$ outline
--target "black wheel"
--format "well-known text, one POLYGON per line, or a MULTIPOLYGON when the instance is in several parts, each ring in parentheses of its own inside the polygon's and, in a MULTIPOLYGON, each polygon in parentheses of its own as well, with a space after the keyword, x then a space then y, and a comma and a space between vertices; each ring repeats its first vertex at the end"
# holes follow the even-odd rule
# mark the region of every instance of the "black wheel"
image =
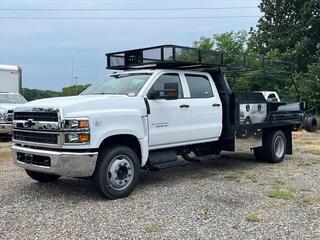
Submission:
POLYGON ((28 170, 25 170, 28 176, 37 181, 43 183, 47 182, 51 182, 55 181, 61 177, 58 175, 54 175, 42 173, 28 170))
POLYGON ((271 163, 278 163, 282 162, 285 156, 286 150, 286 139, 285 135, 282 130, 278 130, 272 132, 265 136, 264 145, 263 144, 262 155, 264 161, 271 163))
POLYGON ((257 161, 263 161, 263 152, 262 147, 258 147, 253 149, 255 158, 257 161))
POLYGON ((316 132, 317 130, 317 119, 314 117, 307 117, 304 122, 304 125, 305 129, 309 132, 316 132))
POLYGON ((138 158, 136 154, 133 150, 126 146, 118 145, 106 149, 99 154, 99 158, 97 164, 93 177, 93 182, 96 188, 101 195, 105 197, 110 199, 114 199, 126 197, 133 191, 137 184, 140 177, 140 163, 138 158))

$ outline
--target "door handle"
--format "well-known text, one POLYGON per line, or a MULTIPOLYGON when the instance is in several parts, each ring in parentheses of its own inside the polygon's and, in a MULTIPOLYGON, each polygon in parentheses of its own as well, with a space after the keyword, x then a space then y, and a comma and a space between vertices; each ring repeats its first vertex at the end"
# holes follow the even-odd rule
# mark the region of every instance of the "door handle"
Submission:
POLYGON ((179 108, 189 108, 189 105, 183 104, 179 106, 181 107, 179 108))
POLYGON ((216 104, 212 104, 212 107, 220 107, 220 104, 214 103, 216 104))

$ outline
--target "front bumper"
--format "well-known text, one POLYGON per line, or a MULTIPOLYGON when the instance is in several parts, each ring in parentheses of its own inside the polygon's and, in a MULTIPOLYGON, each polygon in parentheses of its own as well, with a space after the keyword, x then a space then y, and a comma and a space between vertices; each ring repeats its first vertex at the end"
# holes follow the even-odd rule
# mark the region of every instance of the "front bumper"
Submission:
POLYGON ((98 152, 64 152, 48 150, 37 149, 26 147, 19 146, 15 144, 11 148, 12 150, 13 158, 17 165, 23 168, 28 170, 63 176, 78 177, 85 177, 92 176, 94 172, 98 156, 98 152), (48 159, 49 165, 46 161, 46 167, 39 161, 32 161, 36 156, 38 160, 39 159, 48 159), (20 155, 25 155, 26 153, 29 159, 22 159, 20 155))
POLYGON ((0 134, 10 134, 12 131, 12 124, 10 123, 0 123, 0 134))

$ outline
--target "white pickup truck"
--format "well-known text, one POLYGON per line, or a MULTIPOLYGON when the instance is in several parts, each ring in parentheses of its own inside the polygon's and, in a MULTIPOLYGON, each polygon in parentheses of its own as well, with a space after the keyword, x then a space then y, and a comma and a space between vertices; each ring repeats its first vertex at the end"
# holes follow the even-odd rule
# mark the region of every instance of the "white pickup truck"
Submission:
POLYGON ((15 108, 27 102, 27 101, 24 97, 17 93, 10 93, 0 92, 0 137, 4 136, 5 135, 11 134, 12 128, 12 122, 13 112, 15 108))
MULTIPOLYGON (((108 55, 109 68, 128 70, 112 74, 95 83, 78 96, 44 99, 30 102, 15 110, 13 122, 13 157, 18 166, 24 168, 30 177, 40 182, 54 181, 61 176, 82 177, 91 177, 99 193, 108 198, 113 199, 128 196, 139 182, 140 168, 155 170, 188 164, 188 162, 176 156, 180 155, 189 161, 193 158, 186 157, 191 153, 197 157, 216 155, 222 150, 236 151, 236 132, 242 128, 254 129, 251 139, 256 140, 250 147, 254 149, 256 157, 272 163, 277 163, 282 161, 286 153, 292 154, 291 131, 302 122, 303 112, 292 113, 288 119, 267 118, 263 124, 239 125, 239 109, 237 97, 230 91, 222 67, 204 71, 182 69, 187 65, 179 60, 179 67, 172 63, 175 59, 161 60, 166 66, 160 65, 158 60, 152 67, 148 56, 148 64, 132 61, 137 58, 131 51, 124 53, 126 61, 123 66, 113 64, 112 55, 108 55), (129 70, 140 66, 140 70, 129 70)), ((267 105, 261 94, 254 94, 250 96, 267 105)), ((167 49, 172 45, 166 45, 167 49)), ((162 50, 165 46, 159 46, 162 50)))

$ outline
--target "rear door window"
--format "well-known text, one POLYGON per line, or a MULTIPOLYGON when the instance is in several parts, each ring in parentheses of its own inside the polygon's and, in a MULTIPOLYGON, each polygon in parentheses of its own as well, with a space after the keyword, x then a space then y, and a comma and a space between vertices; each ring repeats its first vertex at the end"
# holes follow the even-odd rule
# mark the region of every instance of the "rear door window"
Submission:
POLYGON ((214 96, 212 90, 211 85, 208 78, 205 76, 199 75, 185 74, 185 75, 189 89, 191 98, 209 98, 214 96))

